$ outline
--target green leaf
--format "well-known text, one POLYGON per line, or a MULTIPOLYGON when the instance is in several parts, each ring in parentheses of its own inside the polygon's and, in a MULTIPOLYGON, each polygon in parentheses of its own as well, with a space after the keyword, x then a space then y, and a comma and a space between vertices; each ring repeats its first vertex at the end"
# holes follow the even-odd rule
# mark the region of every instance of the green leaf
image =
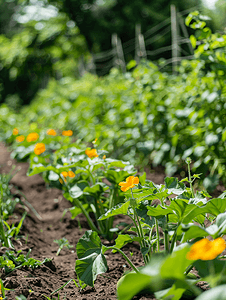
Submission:
POLYGON ((104 183, 100 182, 90 187, 85 187, 83 191, 85 193, 87 193, 95 197, 99 198, 100 194, 101 194, 109 188, 110 187, 106 187, 106 185, 104 183))
POLYGON ((130 62, 128 63, 126 67, 127 67, 127 70, 129 70, 135 67, 137 63, 135 60, 130 60, 130 62))
POLYGON ((126 215, 128 210, 129 204, 130 206, 130 201, 128 201, 124 203, 121 203, 115 206, 109 210, 104 214, 101 216, 100 216, 98 220, 104 220, 111 217, 119 214, 123 214, 126 215))
POLYGON ((201 214, 209 213, 215 216, 225 211, 226 207, 226 202, 224 199, 216 198, 215 198, 210 200, 205 204, 201 206, 199 206, 196 204, 191 204, 186 202, 186 200, 180 199, 172 200, 170 205, 169 208, 170 209, 176 213, 178 220, 175 219, 175 215, 169 215, 169 221, 171 222, 175 222, 179 221, 185 224, 187 224, 196 218, 196 216, 200 215, 201 214))
POLYGON ((147 206, 148 211, 147 213, 149 216, 156 217, 164 216, 168 214, 172 214, 173 212, 171 208, 165 208, 160 205, 156 206, 158 207, 147 206))
POLYGON ((204 292, 195 299, 196 300, 205 300, 209 299, 214 300, 226 300, 226 284, 215 287, 211 288, 211 289, 204 292))
POLYGON ((54 167, 50 165, 49 166, 45 166, 41 164, 33 164, 31 169, 28 170, 27 175, 30 176, 35 175, 41 173, 45 171, 52 171, 56 173, 58 173, 58 172, 57 168, 54 167))
POLYGON ((161 277, 165 278, 184 279, 184 273, 186 269, 191 263, 186 257, 187 252, 189 251, 189 248, 186 243, 176 248, 172 254, 166 258, 161 267, 160 273, 161 277))
POLYGON ((101 245, 102 247, 101 241, 97 233, 91 230, 87 230, 84 235, 80 238, 78 243, 77 244, 76 249, 77 255, 79 259, 84 257, 88 256, 94 252, 100 252, 101 250, 101 245))
POLYGON ((192 239, 195 239, 199 237, 203 237, 208 235, 209 234, 207 230, 204 227, 198 226, 194 224, 188 224, 186 225, 182 224, 182 231, 185 231, 182 242, 184 242, 188 241, 192 239))
POLYGON ((110 158, 108 158, 105 160, 108 164, 108 168, 115 167, 119 168, 123 168, 129 165, 129 163, 124 161, 114 159, 110 158))
POLYGON ((141 222, 146 225, 150 227, 151 229, 155 223, 154 219, 149 217, 148 214, 147 204, 146 206, 142 201, 139 206, 139 208, 136 208, 136 211, 138 215, 141 219, 141 222))
POLYGON ((118 300, 130 300, 141 291, 146 288, 149 285, 150 281, 150 276, 146 275, 147 274, 135 273, 129 273, 121 278, 118 282, 117 285, 117 292, 118 300))
POLYGON ((141 185, 144 185, 145 184, 146 176, 146 172, 144 172, 142 176, 139 176, 139 181, 141 185))
POLYGON ((94 282, 97 276, 98 275, 107 271, 107 264, 105 256, 101 253, 94 252, 88 256, 83 258, 76 261, 76 265, 75 269, 79 279, 88 285, 94 287, 94 282))
POLYGON ((136 170, 135 172, 130 172, 122 170, 107 170, 104 175, 105 175, 105 176, 110 182, 115 184, 117 185, 121 182, 125 181, 125 179, 129 176, 135 175, 136 174, 136 170))
POLYGON ((197 41, 194 35, 191 35, 190 38, 191 44, 194 49, 196 48, 196 43, 197 41))
POLYGON ((75 270, 80 280, 90 286, 94 287, 94 282, 98 274, 105 273, 107 270, 107 264, 106 259, 102 252, 102 248, 107 248, 102 245, 99 237, 96 232, 89 230, 82 237, 77 244, 76 248, 77 254, 79 259, 76 262, 75 270))
POLYGON ((186 187, 183 183, 178 181, 178 179, 173 177, 166 177, 165 180, 165 188, 168 189, 168 193, 172 193, 178 195, 182 194, 186 189, 186 187))
MULTIPOLYGON (((114 246, 119 249, 120 249, 125 245, 128 243, 133 243, 131 242, 136 241, 140 243, 142 239, 142 238, 136 236, 125 234, 123 234, 118 235, 118 236, 115 241, 115 245, 114 246)), ((113 250, 112 253, 117 252, 117 250, 113 250)))
POLYGON ((188 283, 187 285, 184 281, 178 280, 171 286, 173 287, 156 292, 155 293, 156 298, 159 299, 166 299, 177 300, 181 299, 181 298, 183 294, 186 290, 188 287, 188 283))
POLYGON ((221 274, 221 279, 225 281, 225 278, 222 277, 226 275, 225 266, 225 261, 221 260, 220 260, 216 258, 210 261, 198 260, 194 262, 194 265, 196 269, 198 272, 199 276, 205 280, 205 278, 206 278, 208 282, 214 281, 214 277, 216 280, 217 275, 221 274))
POLYGON ((73 198, 78 198, 83 195, 83 191, 81 189, 78 185, 74 185, 73 187, 69 189, 69 195, 73 198))
POLYGON ((147 200, 154 200, 158 199, 161 200, 165 199, 171 194, 173 193, 168 191, 169 190, 165 190, 160 192, 154 193, 145 197, 144 199, 147 200))
MULTIPOLYGON (((70 208, 69 209, 70 213, 71 211, 71 217, 72 219, 77 218, 75 217, 81 213, 83 213, 81 209, 81 208, 75 206, 70 208)), ((83 205, 84 209, 88 211, 89 204, 85 204, 83 205)))

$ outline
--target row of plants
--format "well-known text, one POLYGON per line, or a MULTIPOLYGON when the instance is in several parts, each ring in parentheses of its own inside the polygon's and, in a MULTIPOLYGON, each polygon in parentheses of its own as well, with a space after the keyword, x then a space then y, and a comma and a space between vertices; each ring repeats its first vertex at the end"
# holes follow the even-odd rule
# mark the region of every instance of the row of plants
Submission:
POLYGON ((32 210, 39 219, 40 217, 36 211, 24 197, 26 197, 18 190, 12 193, 12 188, 17 189, 10 182, 13 177, 17 172, 14 165, 9 173, 0 173, 0 247, 1 251, 0 260, 0 299, 5 298, 5 291, 8 291, 4 287, 2 280, 4 278, 16 269, 24 267, 28 267, 33 269, 38 267, 43 264, 52 260, 47 258, 42 261, 37 260, 31 257, 30 258, 31 248, 27 253, 23 254, 21 250, 16 250, 14 246, 14 241, 21 238, 20 234, 20 230, 22 226, 26 216, 26 211, 28 208, 32 210), (17 203, 18 204, 22 205, 25 211, 20 219, 14 214, 17 203), (23 196, 23 202, 20 196, 23 196))
MULTIPOLYGON (((19 115, 14 113, 5 106, 1 107, 2 120, 1 133, 2 139, 11 145, 12 157, 21 160, 28 160, 30 165, 28 172, 29 176, 41 173, 47 185, 56 187, 62 190, 65 198, 71 202, 73 206, 69 209, 73 219, 82 212, 86 218, 90 228, 79 241, 76 248, 78 258, 74 267, 82 289, 87 285, 93 286, 97 275, 108 271, 105 251, 120 252, 132 270, 119 281, 117 289, 118 299, 130 299, 143 290, 153 293, 157 299, 179 299, 184 296, 197 299, 224 299, 225 277, 224 256, 218 256, 226 249, 224 240, 226 216, 225 192, 217 198, 212 198, 206 191, 194 191, 193 182, 209 173, 203 183, 210 189, 215 187, 219 178, 225 179, 225 94, 224 87, 225 77, 224 68, 226 60, 224 52, 226 37, 212 34, 196 11, 187 18, 187 25, 197 29, 196 35, 191 37, 193 46, 197 46, 196 54, 197 60, 190 62, 183 62, 179 68, 180 76, 170 76, 159 71, 153 64, 145 62, 129 73, 121 74, 114 69, 109 76, 99 79, 89 74, 77 82, 65 77, 60 83, 52 81, 48 89, 41 93, 31 106, 24 108, 19 115), (165 164, 168 173, 172 174, 183 166, 183 160, 187 162, 188 176, 180 181, 173 177, 166 177, 164 184, 158 185, 146 179, 145 174, 137 176, 133 163, 142 163, 144 167, 150 160, 155 164, 165 164), (123 252, 122 247, 131 242, 138 242, 145 266, 137 268, 129 257, 123 252), (119 214, 127 215, 132 222, 119 231, 119 224, 114 223, 114 217, 119 214), (203 293, 197 286, 198 282, 204 280, 209 284, 210 290, 203 293), (102 243, 100 237, 112 241, 117 233, 114 246, 107 246, 102 243), (199 275, 190 272, 194 266, 199 275), (90 142, 89 147, 80 141, 90 142), (199 174, 192 175, 191 168, 199 174), (130 162, 119 159, 121 157, 130 162)), ((135 67, 132 61, 127 68, 135 67)))
POLYGON ((195 50, 195 59, 190 61, 182 61, 178 69, 178 75, 171 75, 162 72, 153 63, 145 61, 135 68, 135 62, 131 61, 127 67, 129 72, 122 74, 116 69, 112 69, 109 75, 101 78, 88 74, 76 81, 71 77, 64 77, 60 81, 51 80, 47 88, 41 91, 30 106, 23 107, 20 114, 14 113, 5 105, 0 106, 1 119, 1 138, 10 142, 13 128, 17 127, 20 131, 27 127, 27 135, 31 129, 38 131, 42 128, 57 128, 58 130, 72 128, 75 137, 85 142, 91 142, 94 137, 98 138, 100 148, 108 151, 112 157, 129 161, 134 164, 144 166, 151 162, 153 166, 162 165, 166 166, 166 172, 170 177, 176 172, 182 171, 182 162, 189 156, 195 162, 192 166, 194 172, 203 173, 204 187, 210 189, 217 185, 221 178, 225 183, 225 143, 226 139, 225 114, 225 77, 226 59, 225 55, 226 35, 214 34, 207 28, 203 17, 198 12, 194 12, 187 17, 186 24, 196 30, 190 39, 195 50), (30 129, 26 125, 30 123, 30 129), (8 126, 9 122, 12 127, 8 126))
MULTIPOLYGON (((93 286, 96 278, 99 274, 106 272, 108 268, 105 255, 105 251, 119 252, 132 270, 123 276, 119 281, 117 287, 118 299, 132 299, 134 295, 143 291, 155 294, 156 299, 180 299, 184 296, 199 300, 208 298, 211 292, 211 299, 221 299, 225 286, 225 269, 224 256, 219 256, 226 248, 223 237, 226 232, 226 215, 225 192, 217 198, 213 198, 205 191, 195 191, 193 185, 195 180, 200 179, 200 174, 192 175, 190 170, 191 160, 187 159, 188 176, 181 180, 173 177, 166 177, 164 184, 158 185, 146 179, 145 174, 136 176, 137 172, 130 163, 110 158, 106 150, 99 150, 97 146, 97 140, 94 140, 92 146, 88 147, 79 141, 73 141, 72 131, 65 137, 65 130, 60 135, 53 129, 49 129, 45 132, 34 132, 24 137, 24 147, 31 150, 25 152, 30 164, 28 172, 29 176, 41 173, 48 186, 54 186, 62 190, 66 199, 71 202, 73 206, 69 209, 73 219, 82 212, 85 216, 90 228, 78 242, 76 248, 78 258, 75 263, 75 268, 80 287, 83 288, 88 285, 93 286), (125 245, 134 242, 139 243, 144 266, 139 268, 134 265, 131 258, 124 253, 122 249, 125 245), (121 214, 128 216, 131 220, 131 224, 126 224, 123 230, 119 230, 119 224, 113 223, 114 217, 121 214), (203 293, 196 285, 201 281, 206 281, 211 289, 203 293), (99 237, 116 242, 113 246, 106 246, 99 237), (193 266, 197 270, 198 276, 191 272, 193 266)), ((15 139, 19 136, 19 132, 14 128, 15 139)), ((13 154, 16 158, 19 149, 15 149, 13 154)))

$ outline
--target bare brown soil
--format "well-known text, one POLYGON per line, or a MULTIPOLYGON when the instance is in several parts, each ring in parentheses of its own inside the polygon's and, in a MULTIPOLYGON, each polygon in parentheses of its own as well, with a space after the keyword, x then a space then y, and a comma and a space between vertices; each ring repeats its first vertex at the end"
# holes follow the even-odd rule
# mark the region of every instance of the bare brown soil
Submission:
MULTIPOLYGON (((62 192, 53 188, 47 188, 42 178, 38 175, 28 177, 26 174, 28 167, 28 163, 16 162, 10 158, 10 153, 4 145, 0 143, 0 173, 8 173, 11 169, 12 165, 16 165, 16 169, 20 168, 20 171, 12 178, 11 183, 16 186, 18 190, 24 194, 27 200, 41 216, 41 221, 36 217, 30 209, 27 209, 28 213, 23 224, 20 234, 21 238, 13 242, 16 250, 21 249, 25 255, 29 249, 32 249, 30 256, 42 261, 46 258, 52 258, 52 261, 34 270, 25 267, 20 269, 15 270, 6 276, 0 272, 5 288, 11 289, 5 293, 8 300, 15 299, 16 296, 23 295, 28 299, 48 299, 44 296, 52 297, 49 295, 71 279, 76 279, 75 266, 75 262, 77 258, 75 249, 78 241, 89 227, 84 217, 80 214, 79 219, 71 219, 70 213, 66 213, 62 219, 64 209, 70 207, 70 203, 62 197, 62 192), (64 248, 58 257, 56 255, 59 246, 53 240, 65 237, 73 247, 69 250, 64 248)), ((126 263, 119 253, 114 254, 109 251, 106 256, 109 268, 107 273, 99 275, 95 283, 95 288, 88 287, 81 291, 75 285, 72 280, 63 290, 59 291, 60 299, 74 299, 78 300, 95 299, 112 300, 117 299, 116 290, 116 284, 125 271, 129 269, 126 263)), ((130 244, 123 248, 126 254, 133 252, 133 255, 131 259, 136 266, 142 265, 142 260, 138 245, 134 244, 130 244)), ((158 173, 149 173, 147 178, 158 184, 163 183, 165 175, 162 171, 158 173)), ((24 211, 24 207, 17 205, 15 212, 14 221, 19 221, 24 211)), ((155 299, 153 296, 149 295, 135 296, 134 299, 155 299)), ((126 221, 126 217, 120 216, 115 220, 118 222, 126 221)), ((58 295, 56 292, 51 299, 58 299, 58 295)), ((0 248, 0 255, 6 250, 0 248)), ((20 196, 22 201, 24 197, 20 196)), ((222 186, 219 191, 220 194, 222 186)))

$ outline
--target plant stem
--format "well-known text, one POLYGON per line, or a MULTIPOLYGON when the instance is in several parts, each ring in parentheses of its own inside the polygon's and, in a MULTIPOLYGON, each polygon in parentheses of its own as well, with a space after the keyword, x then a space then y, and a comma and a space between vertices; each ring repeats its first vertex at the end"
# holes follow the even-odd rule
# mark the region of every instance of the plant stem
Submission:
POLYGON ((193 266, 194 265, 189 265, 191 266, 188 266, 184 274, 186 275, 192 270, 193 266))
POLYGON ((126 255, 123 251, 114 246, 110 246, 112 247, 107 247, 107 249, 113 249, 119 252, 125 259, 136 273, 139 273, 139 271, 136 267, 126 255))
POLYGON ((174 248, 174 245, 176 241, 177 235, 177 230, 180 225, 180 223, 178 223, 178 225, 174 233, 172 240, 170 249, 170 253, 172 253, 174 248))
MULTIPOLYGON (((110 232, 111 227, 112 229, 113 223, 114 218, 112 217, 111 217, 107 219, 107 235, 109 236, 109 240, 112 240, 113 236, 113 234, 114 233, 110 232)), ((115 197, 117 188, 114 188, 111 194, 111 195, 109 203, 109 209, 111 209, 115 204, 115 197)))
POLYGON ((189 179, 190 187, 192 194, 193 199, 195 196, 194 197, 194 192, 192 184, 191 174, 190 165, 190 160, 187 160, 188 168, 188 175, 189 179))
POLYGON ((165 252, 168 253, 169 253, 169 249, 168 238, 168 231, 164 231, 164 240, 165 252))
MULTIPOLYGON (((138 214, 136 212, 136 208, 134 203, 133 207, 134 217, 134 223, 136 227, 138 235, 141 239, 141 248, 145 248, 145 242, 142 228, 139 218, 138 214), (137 219, 137 224, 136 222, 137 219), (138 227, 137 225, 138 222, 138 227)), ((143 257, 143 259, 145 264, 147 264, 147 259, 144 254, 143 257)), ((136 201, 133 195, 132 188, 131 191, 132 198, 134 201, 135 204, 136 202, 136 201)))
POLYGON ((158 221, 156 217, 155 219, 156 230, 157 240, 157 250, 159 253, 160 249, 160 239, 159 232, 158 221))
MULTIPOLYGON (((140 217, 136 214, 138 224, 140 231, 140 237, 142 238, 141 243, 143 248, 145 248, 146 244, 145 246, 145 241, 142 228, 139 218, 140 217)), ((148 261, 146 256, 144 254, 143 256, 144 262, 146 265, 148 261)))
MULTIPOLYGON (((168 253, 169 253, 169 248, 168 233, 168 228, 165 228, 164 233, 164 242, 165 252, 168 253)), ((168 215, 166 215, 166 220, 168 225, 168 215)))
POLYGON ((100 234, 100 232, 95 225, 91 219, 89 215, 86 210, 85 210, 83 206, 77 198, 73 198, 73 200, 75 203, 77 207, 79 207, 86 218, 89 225, 92 230, 95 231, 100 234))

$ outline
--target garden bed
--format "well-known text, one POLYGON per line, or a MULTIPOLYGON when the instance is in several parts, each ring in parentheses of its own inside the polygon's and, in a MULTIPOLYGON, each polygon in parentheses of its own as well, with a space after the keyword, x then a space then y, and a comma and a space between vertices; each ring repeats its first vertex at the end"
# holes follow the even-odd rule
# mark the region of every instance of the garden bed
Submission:
MULTIPOLYGON (((89 227, 83 215, 79 216, 80 225, 76 219, 72 220, 69 212, 62 218, 64 209, 70 206, 70 203, 62 197, 62 192, 54 188, 46 188, 45 184, 41 176, 37 175, 29 177, 26 174, 28 167, 28 163, 18 162, 10 158, 10 153, 4 145, 0 143, 0 158, 1 172, 8 173, 14 164, 20 170, 13 178, 11 182, 21 192, 25 195, 27 200, 35 209, 40 215, 42 219, 40 220, 29 210, 19 235, 21 238, 14 242, 16 250, 21 249, 25 255, 29 249, 32 249, 30 256, 42 261, 46 258, 52 258, 52 261, 45 264, 34 270, 25 267, 15 270, 7 276, 1 275, 5 287, 11 290, 6 292, 7 299, 15 299, 16 296, 23 295, 28 299, 48 299, 42 295, 50 296, 52 292, 59 288, 71 279, 76 279, 75 267, 76 253, 75 248, 78 241, 89 227), (65 237, 74 248, 62 250, 59 256, 55 256, 59 247, 53 240, 65 237)), ((95 283, 95 289, 88 287, 81 291, 75 285, 72 280, 63 290, 59 291, 60 299, 75 299, 79 300, 92 299, 117 299, 116 292, 116 285, 122 274, 129 268, 119 252, 114 254, 110 253, 106 253, 109 269, 103 276, 99 275, 95 283)), ((132 260, 136 266, 142 265, 142 259, 138 245, 132 244, 124 247, 125 254, 133 253, 132 260)), ((158 183, 163 182, 164 174, 149 174, 149 178, 158 183)), ((14 216, 20 220, 24 210, 21 206, 17 206, 14 216)), ((137 296, 133 299, 156 299, 148 295, 146 296, 137 296)), ((126 220, 125 216, 120 216, 120 220, 116 219, 118 223, 126 220)), ((57 298, 57 292, 52 296, 57 298)), ((0 251, 4 254, 4 248, 0 251)))
MULTIPOLYGON (((64 199, 60 190, 53 188, 47 188, 42 178, 38 175, 28 177, 26 174, 28 167, 28 163, 17 162, 10 158, 10 153, 4 145, 0 143, 0 159, 1 173, 7 173, 11 170, 12 165, 16 165, 16 170, 20 169, 10 182, 19 190, 18 195, 23 202, 23 198, 20 193, 24 194, 28 202, 31 204, 41 217, 41 219, 37 218, 29 208, 26 217, 19 235, 21 237, 14 242, 16 250, 21 250, 24 255, 32 248, 30 256, 41 261, 47 258, 51 258, 52 260, 33 270, 26 267, 20 268, 15 270, 6 276, 2 272, 1 277, 4 283, 4 287, 11 290, 6 292, 7 299, 15 299, 16 296, 23 295, 28 299, 48 299, 44 296, 51 298, 51 293, 61 287, 71 279, 76 279, 75 266, 75 262, 77 257, 75 248, 78 241, 89 227, 84 216, 79 214, 79 218, 72 220, 69 211, 62 217, 65 208, 70 207, 70 203, 64 199), (65 237, 74 248, 62 249, 58 257, 56 254, 59 246, 53 241, 65 237)), ((130 269, 119 252, 113 254, 109 251, 106 256, 109 268, 107 273, 98 276, 95 284, 95 288, 87 287, 81 291, 72 281, 59 291, 52 295, 52 299, 57 298, 59 293, 61 299, 75 299, 79 300, 92 299, 117 299, 116 292, 116 284, 125 271, 130 269)), ((134 243, 126 246, 123 249, 126 254, 130 256, 130 252, 134 253, 131 259, 135 266, 142 266, 142 258, 140 253, 139 246, 134 243)), ((158 184, 163 183, 165 175, 160 168, 156 173, 148 173, 147 178, 158 184)), ((14 217, 10 222, 18 222, 16 218, 20 220, 24 210, 23 206, 17 205, 14 217)), ((155 297, 150 295, 134 296, 134 299, 155 299, 155 297)), ((214 194, 215 198, 224 190, 224 186, 218 186, 214 194)), ((128 221, 125 216, 118 216, 115 220, 116 223, 128 221)), ((207 285, 199 283, 204 290, 209 288, 207 285)), ((0 253, 3 254, 6 249, 2 248, 0 253)), ((107 241, 102 242, 107 245, 107 241)))

